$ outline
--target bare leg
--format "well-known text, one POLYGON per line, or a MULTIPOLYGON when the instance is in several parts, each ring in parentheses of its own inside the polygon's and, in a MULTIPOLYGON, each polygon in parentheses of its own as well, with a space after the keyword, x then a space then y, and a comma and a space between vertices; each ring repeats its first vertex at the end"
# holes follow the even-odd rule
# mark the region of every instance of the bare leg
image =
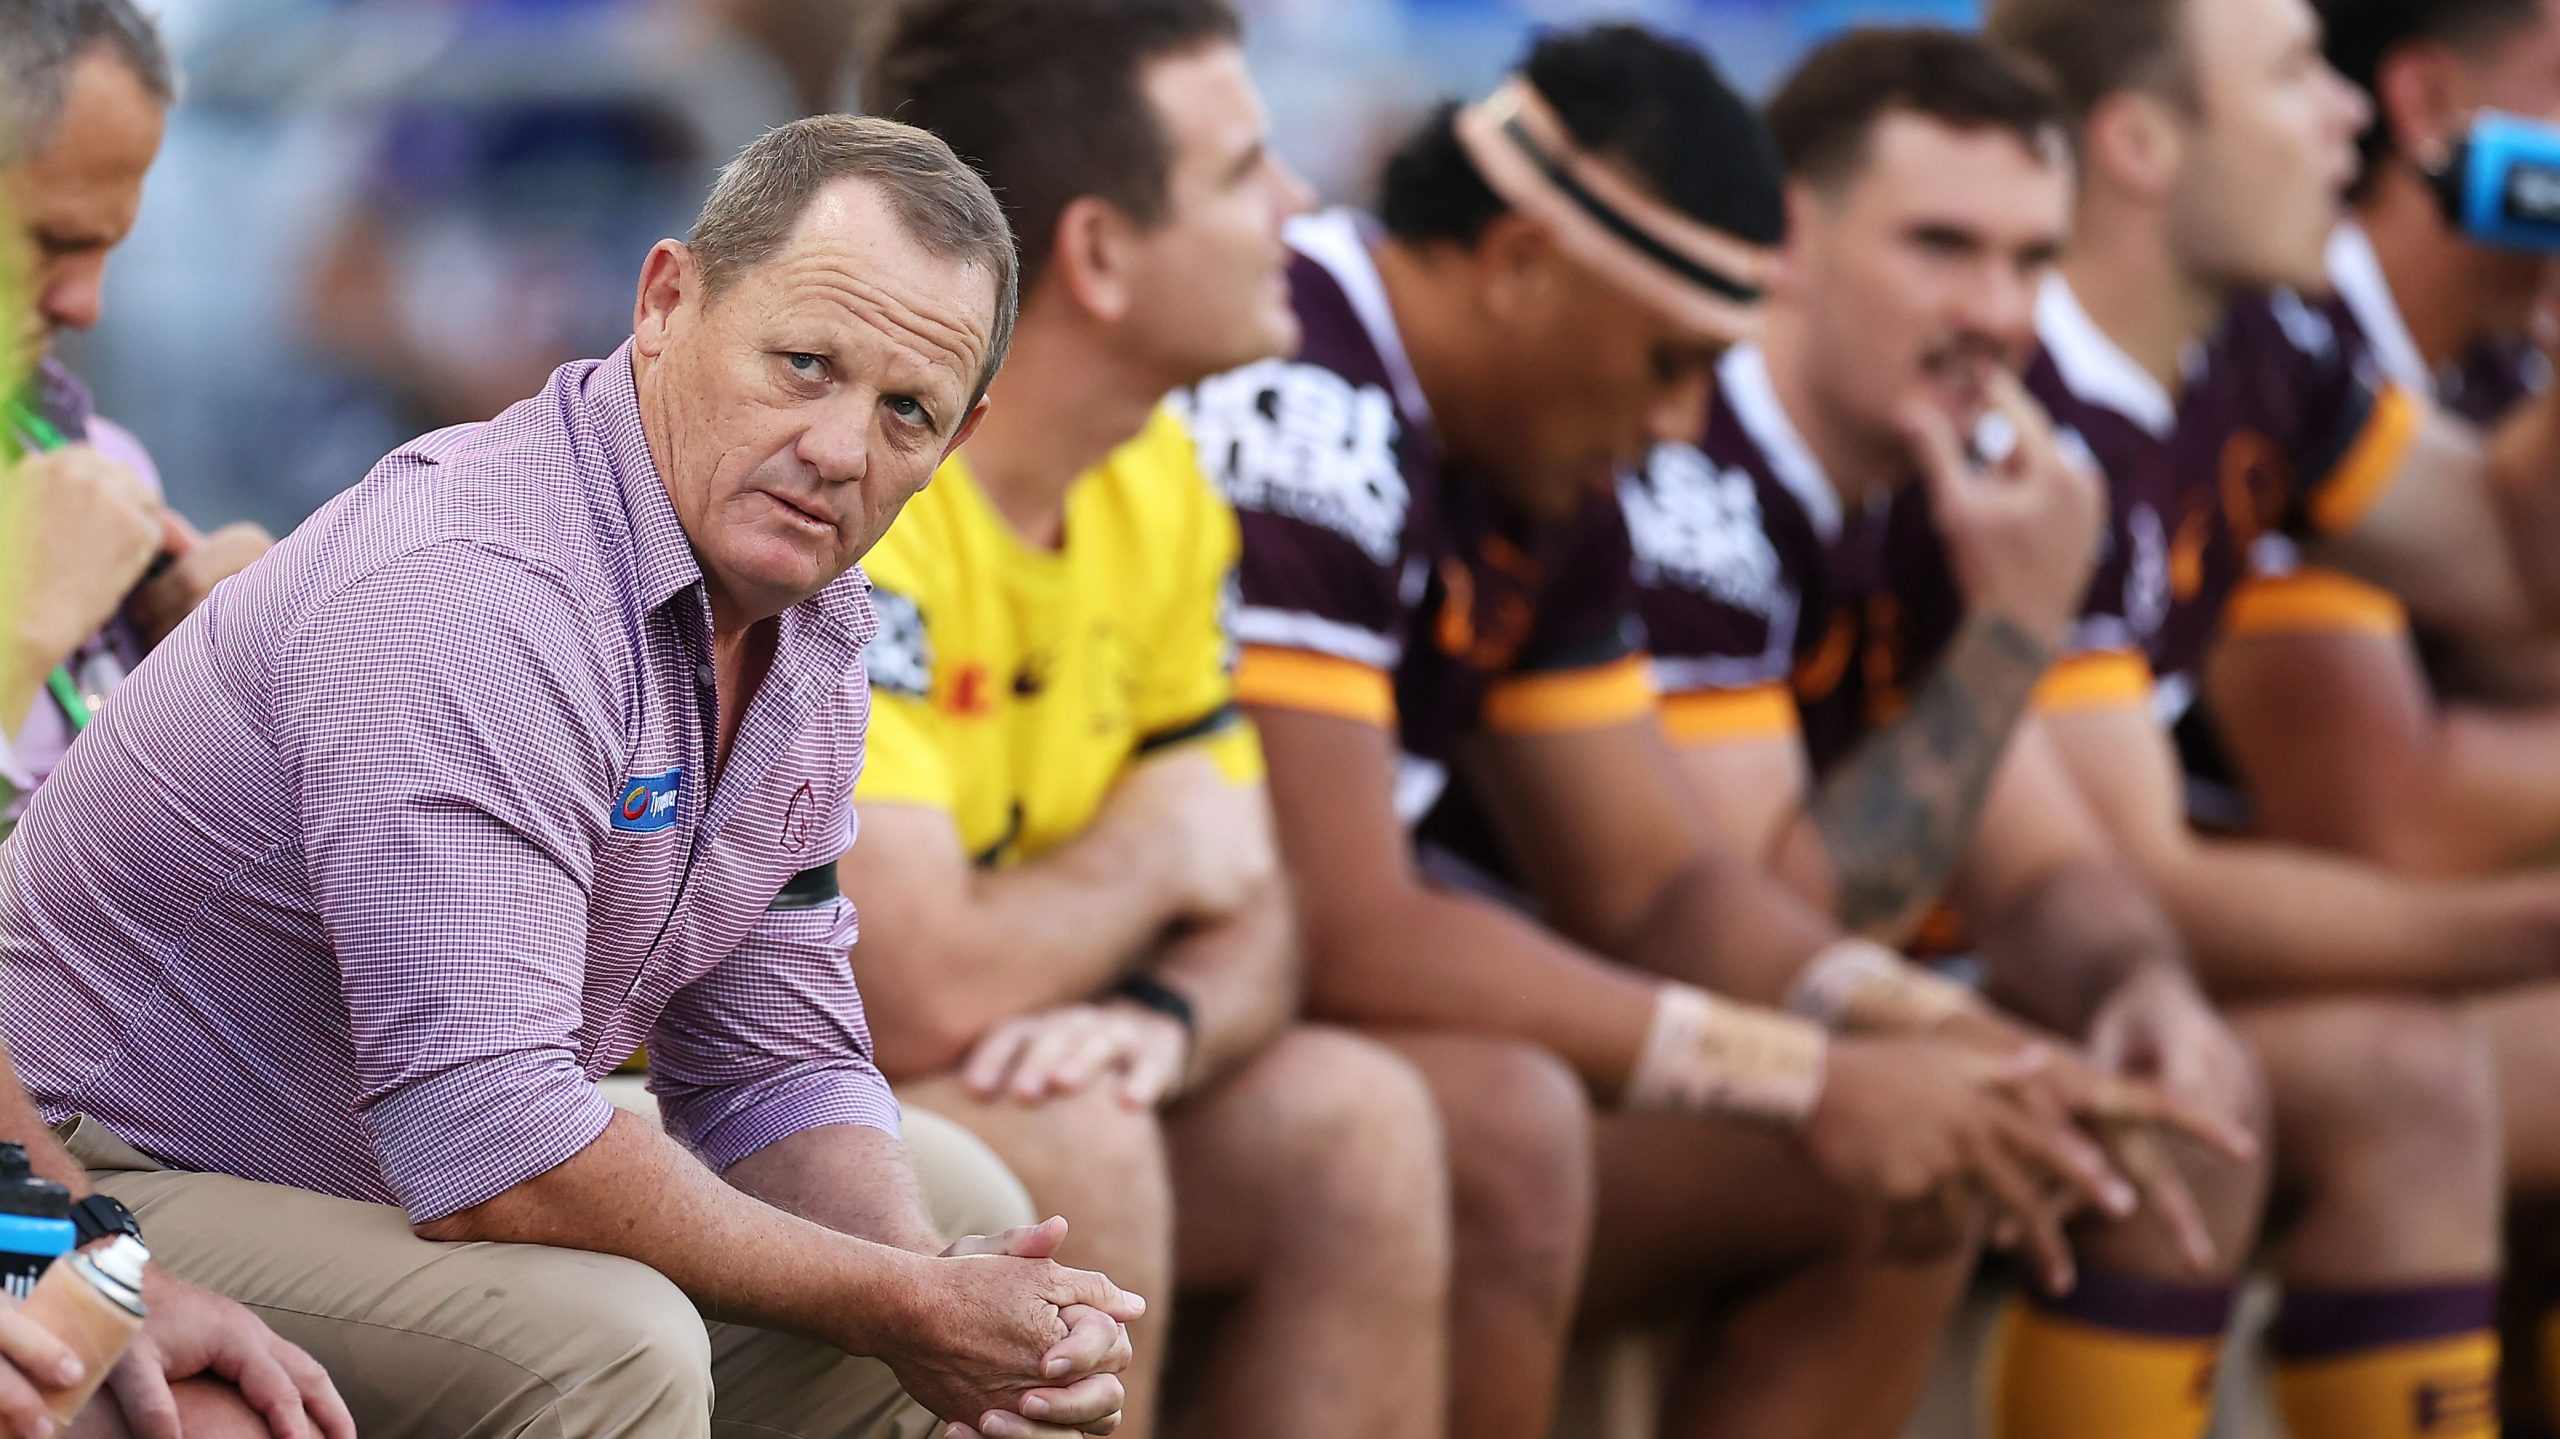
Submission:
POLYGON ((1599 1223, 1585 1313, 1603 1321, 1669 1303, 1698 1306, 1714 1291, 1725 1299, 1674 1377, 1661 1433, 1667 1439, 1889 1439, 1907 1425, 1970 1270, 1971 1248, 1918 1265, 1885 1261, 1877 1252, 1877 1223, 1814 1175, 1791 1139, 1746 1127, 1665 1116, 1617 1116, 1599 1124, 1599 1223))
POLYGON ((1545 1439, 1552 1419, 1592 1225, 1592 1144, 1589 1105, 1579 1078, 1547 1051, 1503 1039, 1397 1032, 1377 1034, 1420 1070, 1435 1099, 1448 1152, 1454 1223, 1449 1336, 1449 1433, 1457 1439, 1545 1439))
POLYGON ((1072 1227, 1060 1262, 1100 1271, 1151 1301, 1148 1321, 1130 1328, 1135 1359, 1123 1378, 1129 1400, 1119 1434, 1124 1439, 1149 1439, 1156 1433, 1166 1337, 1172 1320, 1173 1218, 1170 1175, 1162 1131, 1155 1114, 1132 1112, 1100 1090, 1027 1107, 1004 1098, 980 1102, 953 1078, 947 1076, 898 1086, 902 1102, 931 1111, 972 1131, 1002 1158, 1029 1190, 1040 1213, 1064 1215, 1072 1227))
POLYGON ((2244 1009, 2234 1019, 2264 1064, 2274 1107, 2278 1182, 2302 1190, 2304 1216, 2276 1257, 2285 1281, 2327 1289, 2380 1288, 2484 1276, 2494 1271, 2500 1246, 2501 1172, 2493 1079, 2479 1035, 2456 1010, 2421 1001, 2343 999, 2244 1009))
POLYGON ((1177 1276, 1183 1287, 1238 1295, 1207 1356, 1196 1401, 1195 1432, 1237 1439, 1323 1435, 1352 1439, 1436 1439, 1447 1431, 1445 1383, 1450 1212, 1446 1168, 1432 1096, 1413 1067, 1382 1046, 1338 1030, 1300 1027, 1211 1088, 1184 1098, 1166 1117, 1177 1204, 1177 1276))
POLYGON ((2560 1045, 2552 1041, 2560 1031, 2560 984, 2544 984, 2511 991, 2477 1001, 2471 1006, 2483 1029, 2496 1073, 2510 1192, 2539 1199, 2560 1198, 2560 1045))

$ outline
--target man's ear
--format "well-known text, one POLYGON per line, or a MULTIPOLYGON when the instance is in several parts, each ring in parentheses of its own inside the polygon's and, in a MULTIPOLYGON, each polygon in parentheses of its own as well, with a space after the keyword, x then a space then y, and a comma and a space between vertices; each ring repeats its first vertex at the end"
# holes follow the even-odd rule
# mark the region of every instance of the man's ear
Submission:
POLYGON ((2455 56, 2439 45, 2416 43, 2396 47, 2383 57, 2375 76, 2379 119, 2391 141, 2394 152, 2425 169, 2443 162, 2470 109, 2462 64, 2455 56))
POLYGON ((1488 222, 1469 258, 1478 279, 1477 290, 1486 311, 1495 318, 1513 326, 1529 322, 1555 304, 1564 259, 1542 225, 1515 211, 1508 211, 1488 222))
POLYGON ((688 302, 699 301, 700 268, 688 246, 672 238, 658 241, 645 260, 636 297, 633 327, 635 349, 653 359, 665 351, 676 315, 688 302))
POLYGON ((2152 202, 2164 202, 2174 189, 2187 159, 2188 125, 2169 99, 2138 90, 2123 90, 2103 97, 2092 107, 2085 125, 2086 185, 2103 184, 2152 202))
POLYGON ((991 400, 982 396, 961 423, 944 449, 942 458, 946 460, 963 446, 978 428, 990 406, 991 400))
POLYGON ((1117 207, 1097 196, 1079 196, 1061 210, 1052 248, 1050 269, 1043 282, 1061 285, 1079 309, 1104 324, 1117 322, 1128 314, 1141 278, 1136 272, 1135 227, 1117 207))

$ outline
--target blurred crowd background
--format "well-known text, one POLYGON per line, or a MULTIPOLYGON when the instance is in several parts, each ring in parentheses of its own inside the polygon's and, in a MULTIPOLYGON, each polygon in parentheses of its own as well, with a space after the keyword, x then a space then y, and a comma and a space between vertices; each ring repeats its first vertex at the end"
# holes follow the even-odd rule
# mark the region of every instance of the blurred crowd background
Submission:
MULTIPOLYGON (((682 233, 718 163, 764 127, 814 110, 859 108, 856 60, 866 11, 890 0, 159 0, 187 84, 134 235, 115 258, 108 322, 65 347, 103 403, 151 446, 182 509, 287 530, 400 441, 433 426, 482 419, 533 391, 555 363, 607 351, 627 332, 635 261, 657 237, 682 233)), ((1365 198, 1384 143, 1437 97, 1483 89, 1534 26, 1632 15, 1700 40, 1743 86, 1759 94, 1806 48, 1846 24, 1883 19, 1970 22, 1975 0, 1242 0, 1254 59, 1288 157, 1331 199, 1365 198)))

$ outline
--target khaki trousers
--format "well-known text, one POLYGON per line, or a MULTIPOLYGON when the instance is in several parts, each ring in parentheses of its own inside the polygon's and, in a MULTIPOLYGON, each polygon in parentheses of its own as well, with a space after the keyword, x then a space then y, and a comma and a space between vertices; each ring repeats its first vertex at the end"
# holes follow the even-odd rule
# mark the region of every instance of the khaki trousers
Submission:
MULTIPOLYGON (((619 1257, 533 1245, 433 1243, 416 1237, 399 1209, 221 1176, 167 1170, 94 1121, 75 1116, 60 1133, 94 1185, 130 1206, 144 1225, 156 1259, 182 1277, 247 1305, 331 1372, 365 1439, 584 1439, 607 1436, 833 1439, 925 1439, 939 1424, 901 1392, 886 1366, 786 1334, 706 1321, 673 1283, 645 1265, 619 1257)), ((1034 1220, 1027 1194, 989 1150, 949 1122, 910 1109, 904 1133, 938 1223, 948 1234, 991 1233, 1034 1220)))

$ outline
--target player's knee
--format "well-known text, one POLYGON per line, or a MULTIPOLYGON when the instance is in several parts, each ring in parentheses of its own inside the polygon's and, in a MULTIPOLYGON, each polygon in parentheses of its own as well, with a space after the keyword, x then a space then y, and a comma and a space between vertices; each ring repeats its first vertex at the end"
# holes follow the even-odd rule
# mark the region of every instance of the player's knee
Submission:
POLYGON ((1506 1280, 1539 1306, 1571 1307, 1587 1245, 1594 1199, 1592 1113, 1580 1079, 1554 1054, 1529 1045, 1489 1045, 1463 1094, 1440 1085, 1437 1096, 1447 1139, 1459 1252, 1500 1257, 1506 1280))
POLYGON ((1357 1253, 1365 1264, 1385 1264, 1422 1280, 1446 1272, 1450 1207, 1446 1153, 1432 1096, 1416 1068, 1386 1047, 1343 1031, 1311 1026, 1292 1029, 1255 1062, 1258 1078, 1276 1097, 1267 1142, 1277 1170, 1303 1189, 1304 1203, 1289 1206, 1288 1222, 1320 1246, 1357 1253))
POLYGON ((2278 1086, 2281 1139, 2287 1154, 2317 1166, 2335 1162, 2400 1164, 2416 1181, 2442 1181, 2494 1148, 2498 1131, 2494 1078, 2485 1043, 2467 1018, 2446 1007, 2413 1001, 2336 1007, 2319 1015, 2281 1057, 2270 1052, 2267 1062, 2278 1086))

